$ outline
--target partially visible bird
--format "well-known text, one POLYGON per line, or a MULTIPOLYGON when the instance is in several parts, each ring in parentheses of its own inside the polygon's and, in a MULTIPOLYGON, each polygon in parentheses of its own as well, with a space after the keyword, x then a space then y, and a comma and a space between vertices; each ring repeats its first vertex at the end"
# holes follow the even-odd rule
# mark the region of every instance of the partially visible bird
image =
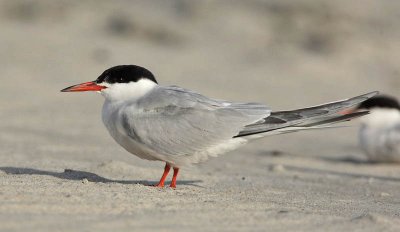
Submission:
POLYGON ((359 130, 359 140, 360 146, 367 156, 369 161, 374 162, 400 162, 400 105, 398 100, 392 96, 382 95, 378 95, 363 102, 355 109, 360 110, 369 110, 371 114, 362 118, 361 122, 361 126, 359 130))
POLYGON ((158 84, 153 74, 148 70, 142 67, 134 65, 119 65, 106 70, 94 81, 72 86, 61 91, 65 92, 98 91, 105 97, 105 101, 102 112, 102 119, 111 136, 124 148, 129 152, 143 159, 162 161, 166 163, 163 176, 156 186, 163 187, 166 178, 171 168, 175 169, 170 187, 175 188, 177 176, 180 167, 207 160, 211 156, 215 156, 235 149, 251 140, 269 135, 285 133, 327 127, 331 124, 348 120, 368 114, 367 110, 363 112, 343 113, 347 109, 355 106, 378 93, 374 92, 345 100, 297 110, 272 112, 267 106, 259 103, 239 103, 209 98, 193 91, 175 86, 162 86, 158 84))

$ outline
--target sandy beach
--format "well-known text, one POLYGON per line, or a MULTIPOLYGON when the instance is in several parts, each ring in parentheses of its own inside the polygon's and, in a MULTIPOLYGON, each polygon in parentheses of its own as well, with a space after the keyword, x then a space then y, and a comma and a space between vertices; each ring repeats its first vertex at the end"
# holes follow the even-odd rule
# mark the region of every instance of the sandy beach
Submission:
POLYGON ((148 1, 84 1, 52 0, 30 1, 0 0, 0 148, 0 231, 315 231, 400 231, 400 166, 395 164, 370 164, 358 147, 357 134, 359 121, 345 123, 343 128, 313 131, 268 137, 249 144, 237 150, 195 166, 182 169, 176 190, 147 187, 157 182, 163 171, 163 163, 142 160, 124 150, 112 140, 102 123, 100 113, 104 98, 94 93, 70 94, 58 92, 67 86, 96 79, 103 70, 118 64, 136 64, 151 69, 161 85, 178 85, 218 99, 267 103, 274 110, 294 109, 342 99, 377 90, 400 98, 400 2, 394 1, 319 1, 303 0, 294 2, 285 0, 219 1, 160 0, 148 1))

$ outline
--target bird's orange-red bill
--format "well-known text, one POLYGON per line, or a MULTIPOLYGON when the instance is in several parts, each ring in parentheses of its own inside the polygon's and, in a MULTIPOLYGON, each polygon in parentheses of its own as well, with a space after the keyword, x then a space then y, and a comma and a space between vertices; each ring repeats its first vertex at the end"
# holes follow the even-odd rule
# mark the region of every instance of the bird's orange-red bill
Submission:
POLYGON ((95 82, 87 82, 72 86, 71 86, 60 91, 63 92, 76 92, 93 91, 102 91, 100 90, 107 88, 104 86, 97 85, 95 82))

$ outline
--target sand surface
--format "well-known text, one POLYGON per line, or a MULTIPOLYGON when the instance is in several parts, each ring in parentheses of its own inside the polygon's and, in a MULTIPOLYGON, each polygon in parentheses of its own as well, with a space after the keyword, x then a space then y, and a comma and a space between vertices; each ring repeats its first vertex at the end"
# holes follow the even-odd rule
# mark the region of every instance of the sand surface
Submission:
POLYGON ((270 137, 257 141, 228 154, 182 170, 176 190, 146 187, 157 182, 162 173, 163 163, 142 160, 126 152, 113 141, 102 124, 100 114, 103 98, 97 94, 65 94, 58 91, 70 85, 95 79, 104 69, 117 64, 138 64, 151 69, 162 85, 176 84, 220 99, 262 102, 277 110, 297 108, 345 98, 373 90, 378 90, 400 97, 400 2, 396 1, 291 1, 178 1, 68 1, 30 1, 0 0, 0 148, 0 231, 180 231, 400 231, 400 168, 394 164, 369 164, 357 146, 357 122, 348 123, 351 127, 270 137))

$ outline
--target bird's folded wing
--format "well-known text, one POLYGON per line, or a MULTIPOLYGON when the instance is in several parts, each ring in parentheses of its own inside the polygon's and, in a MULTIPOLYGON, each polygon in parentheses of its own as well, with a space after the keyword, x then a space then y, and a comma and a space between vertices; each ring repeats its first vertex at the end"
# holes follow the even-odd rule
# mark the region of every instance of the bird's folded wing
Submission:
POLYGON ((133 139, 161 154, 168 155, 192 155, 230 140, 234 136, 247 125, 263 119, 270 114, 270 110, 266 106, 256 103, 233 103, 211 99, 197 93, 176 87, 157 87, 144 98, 133 105, 127 107, 122 116, 125 132, 133 139))

